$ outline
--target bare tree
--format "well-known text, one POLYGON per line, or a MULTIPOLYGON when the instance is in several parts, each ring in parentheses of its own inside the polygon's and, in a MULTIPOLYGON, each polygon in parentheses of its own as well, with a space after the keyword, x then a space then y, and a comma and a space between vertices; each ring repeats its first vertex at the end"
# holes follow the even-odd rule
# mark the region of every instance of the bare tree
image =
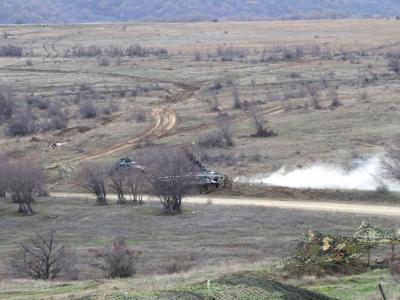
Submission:
POLYGON ((219 112, 221 111, 219 107, 219 101, 217 96, 215 93, 212 95, 212 99, 207 102, 209 103, 211 112, 219 112))
POLYGON ((234 145, 232 128, 231 123, 229 116, 224 114, 220 114, 216 119, 216 123, 221 136, 226 142, 227 147, 233 147, 234 145))
POLYGON ((130 199, 130 202, 134 205, 139 205, 143 204, 143 194, 146 183, 147 177, 141 169, 133 168, 129 168, 128 171, 127 189, 127 193, 130 199))
POLYGON ((315 85, 309 84, 306 86, 308 90, 311 97, 312 103, 312 107, 316 110, 318 110, 322 108, 320 104, 320 95, 318 87, 315 85))
POLYGON ((135 268, 138 260, 139 252, 129 249, 124 239, 119 238, 114 241, 111 247, 100 251, 93 250, 91 251, 94 255, 96 259, 101 260, 101 262, 93 264, 93 266, 100 269, 106 273, 107 277, 112 278, 127 278, 133 276, 136 272, 135 268))
POLYGON ((388 67, 389 71, 391 71, 397 74, 398 76, 400 73, 400 57, 391 57, 388 62, 388 67))
POLYGON ((8 162, 7 158, 5 156, 1 155, 0 156, 0 198, 5 198, 7 189, 7 170, 9 169, 8 162))
POLYGON ((19 213, 32 214, 33 212, 32 203, 34 203, 36 197, 38 197, 40 193, 44 188, 43 172, 41 167, 30 161, 17 161, 9 164, 6 173, 6 189, 9 193, 13 202, 19 205, 19 213))
POLYGON ((238 89, 236 85, 233 85, 232 91, 233 103, 233 109, 241 109, 243 105, 241 101, 240 96, 238 89))
POLYGON ((124 168, 115 168, 117 169, 113 169, 110 173, 111 181, 111 185, 112 189, 116 192, 118 197, 118 201, 117 203, 121 205, 127 203, 125 196, 126 191, 128 186, 128 169, 124 168))
POLYGON ((337 91, 338 90, 334 87, 329 87, 328 92, 327 90, 328 97, 330 100, 331 101, 330 108, 333 109, 337 108, 342 105, 342 104, 339 99, 337 91))
POLYGON ((267 124, 267 120, 265 119, 265 115, 264 111, 260 108, 253 104, 250 111, 253 122, 256 132, 251 136, 254 137, 267 137, 276 136, 276 133, 265 124, 267 124))
POLYGON ((11 267, 13 272, 16 276, 29 277, 38 280, 52 280, 58 278, 63 271, 73 263, 72 256, 65 246, 56 237, 55 231, 50 231, 44 234, 38 234, 30 240, 22 244, 18 250, 13 255, 11 259, 11 267))
POLYGON ((15 108, 15 101, 14 96, 10 89, 7 87, 2 86, 4 87, 0 87, 0 122, 6 121, 10 119, 13 115, 15 108))
POLYGON ((173 215, 181 212, 182 198, 189 192, 192 187, 192 176, 190 175, 195 169, 194 164, 190 161, 182 150, 175 150, 163 151, 159 150, 152 153, 147 157, 149 169, 149 180, 152 192, 155 196, 159 198, 166 213, 173 215))
POLYGON ((396 181, 400 181, 400 136, 397 136, 390 147, 386 150, 386 154, 382 160, 382 169, 383 173, 382 175, 386 178, 390 180, 396 181))
POLYGON ((77 183, 80 186, 95 196, 98 205, 107 205, 107 201, 106 197, 107 193, 107 180, 110 170, 107 164, 103 163, 91 162, 89 163, 87 162, 82 165, 77 183))

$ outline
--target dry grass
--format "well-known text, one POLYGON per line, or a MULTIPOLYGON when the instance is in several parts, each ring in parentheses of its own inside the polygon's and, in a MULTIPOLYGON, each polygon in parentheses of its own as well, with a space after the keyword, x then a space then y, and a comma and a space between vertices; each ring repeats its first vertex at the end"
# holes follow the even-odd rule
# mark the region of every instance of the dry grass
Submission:
MULTIPOLYGON (((22 46, 34 65, 28 67, 24 62, 25 58, 0 58, 1 84, 12 85, 21 98, 33 91, 53 103, 69 108, 72 120, 67 127, 86 127, 88 131, 70 130, 60 135, 56 132, 38 133, 32 142, 30 137, 17 140, 0 137, 1 150, 15 157, 36 156, 47 164, 98 151, 111 145, 123 142, 141 134, 151 126, 150 116, 147 123, 137 123, 131 117, 139 107, 148 113, 156 107, 166 105, 176 112, 178 123, 166 133, 152 142, 156 145, 189 145, 203 134, 213 129, 216 113, 208 111, 206 101, 213 97, 209 88, 220 82, 221 88, 216 91, 220 110, 230 115, 232 119, 235 145, 233 149, 216 149, 211 155, 227 154, 236 157, 234 161, 214 160, 209 163, 233 176, 266 172, 277 169, 282 165, 302 165, 316 161, 343 162, 351 158, 350 153, 377 153, 397 131, 398 105, 397 99, 398 85, 397 77, 387 71, 386 53, 398 51, 398 23, 392 20, 342 20, 338 21, 308 21, 170 24, 127 24, 125 31, 120 24, 103 25, 33 26, 6 28, 10 35, 6 42, 22 46), (64 52, 76 45, 107 47, 111 45, 126 47, 133 41, 146 47, 167 48, 169 57, 149 57, 138 58, 122 57, 110 58, 110 65, 99 67, 95 58, 64 57, 64 52), (277 137, 262 139, 249 138, 253 131, 252 122, 247 110, 232 110, 232 86, 237 86, 240 97, 248 102, 256 101, 265 112, 271 128, 278 133, 277 137), (97 90, 92 100, 99 107, 106 107, 112 102, 118 104, 120 111, 104 118, 85 120, 78 118, 78 105, 73 103, 83 82, 97 90), (315 111, 309 106, 310 98, 305 88, 306 82, 321 85, 322 80, 326 86, 339 86, 338 97, 344 105, 333 111, 326 109, 315 111), (300 46, 309 50, 315 45, 331 51, 330 55, 315 56, 306 51, 305 57, 284 61, 259 62, 263 48, 300 46), (218 47, 247 50, 244 57, 225 62, 217 59, 207 57, 208 52, 214 55, 218 47), (131 92, 139 86, 151 89, 134 97, 131 92), (64 145, 56 150, 49 149, 48 144, 62 141, 64 145), (192 61, 196 50, 202 54, 202 61, 192 61), (260 158, 251 159, 256 148, 260 158)), ((134 153, 137 143, 109 156, 113 159, 134 153)), ((327 88, 321 88, 322 108, 328 108, 330 102, 327 88)))
MULTIPOLYGON (((76 249, 83 263, 88 263, 88 249, 108 246, 117 236, 126 238, 130 246, 142 252, 137 270, 140 275, 156 273, 164 273, 185 271, 198 267, 247 263, 259 261, 268 261, 272 264, 277 263, 286 255, 308 230, 318 230, 338 234, 352 235, 364 219, 372 223, 394 228, 396 222, 395 218, 362 217, 350 214, 333 214, 250 207, 224 207, 212 205, 197 206, 189 205, 184 206, 184 214, 173 217, 162 215, 161 206, 154 204, 149 204, 142 207, 122 206, 113 205, 109 207, 95 206, 95 201, 72 199, 42 199, 33 207, 38 213, 31 217, 18 216, 13 205, 2 205, 0 212, 0 257, 2 264, 1 272, 6 272, 7 258, 19 243, 38 232, 42 232, 50 228, 57 230, 58 234, 71 248, 76 249)), ((81 266, 82 278, 101 276, 98 272, 81 266)))

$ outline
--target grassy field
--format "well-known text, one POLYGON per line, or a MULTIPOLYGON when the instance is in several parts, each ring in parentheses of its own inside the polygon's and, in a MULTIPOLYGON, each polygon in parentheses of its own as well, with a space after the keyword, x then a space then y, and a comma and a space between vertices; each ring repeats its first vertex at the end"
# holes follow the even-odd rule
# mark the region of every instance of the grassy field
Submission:
MULTIPOLYGON (((141 251, 137 268, 137 278, 130 284, 130 288, 139 291, 164 290, 184 283, 189 284, 234 271, 248 270, 252 268, 269 268, 274 265, 279 265, 308 230, 314 230, 351 236, 363 220, 388 228, 397 226, 396 217, 372 217, 347 214, 321 213, 251 207, 223 207, 212 205, 185 205, 183 215, 173 217, 162 215, 160 206, 153 203, 138 207, 112 205, 108 207, 95 206, 94 201, 75 199, 48 199, 40 199, 35 207, 38 213, 30 217, 17 216, 16 207, 10 204, 2 205, 0 212, 0 246, 1 272, 5 289, 18 283, 14 281, 9 282, 8 267, 9 258, 18 245, 38 232, 55 229, 60 239, 76 252, 78 257, 77 265, 73 267, 73 274, 81 280, 98 279, 105 277, 100 271, 90 266, 94 259, 88 251, 105 248, 117 237, 124 237, 133 249, 141 251), (162 284, 158 283, 158 278, 167 278, 168 274, 180 273, 189 271, 188 280, 183 282, 165 280, 162 284), (143 285, 143 280, 150 282, 143 285)), ((387 256, 390 250, 380 247, 375 257, 387 256)), ((86 283, 73 283, 73 288, 86 290, 86 283)), ((92 288, 95 281, 87 284, 92 288)))
MULTIPOLYGON (((209 111, 214 94, 218 100, 218 109, 231 117, 235 147, 223 149, 204 149, 194 146, 192 150, 202 155, 206 163, 226 171, 230 176, 251 175, 275 170, 284 165, 293 166, 309 164, 317 161, 344 163, 361 156, 381 152, 383 147, 398 131, 398 78, 387 70, 386 53, 398 51, 398 23, 393 20, 343 20, 337 21, 164 24, 90 25, 2 27, 2 31, 7 32, 7 38, 0 39, 0 45, 14 44, 23 47, 26 58, 0 58, 1 84, 12 86, 21 104, 28 95, 41 96, 56 106, 68 109, 71 120, 66 130, 42 132, 23 138, 1 138, 0 149, 13 157, 34 156, 47 165, 57 162, 100 153, 111 146, 121 144, 141 136, 156 125, 155 108, 167 107, 175 119, 165 118, 158 134, 150 134, 145 137, 157 146, 188 146, 215 127, 216 112, 209 111), (110 65, 100 66, 98 57, 77 57, 70 54, 72 48, 80 46, 125 47, 133 44, 167 49, 169 56, 126 57, 106 57, 110 65), (242 101, 258 103, 257 110, 263 110, 271 127, 279 136, 266 139, 249 137, 255 131, 248 109, 233 110, 233 85, 238 89, 242 101), (102 109, 113 103, 119 108, 109 116, 100 115, 94 119, 82 119, 79 115, 78 97, 92 101, 102 109), (313 110, 306 84, 314 84, 320 87, 321 110, 313 110), (328 91, 334 87, 343 106, 331 111, 328 91), (134 116, 138 108, 147 113, 146 122, 137 123, 134 116), (232 55, 218 55, 217 47, 234 50, 232 55), (295 47, 301 48, 305 55, 291 57, 295 47), (50 150, 49 145, 55 142, 64 143, 62 147, 50 150), (139 88, 146 90, 138 95, 131 93, 139 88), (197 51, 201 59, 194 59, 197 51)), ((140 138, 126 147, 100 157, 113 159, 126 155, 132 155, 144 146, 140 138)), ((39 120, 45 117, 46 112, 37 111, 39 120)))
MULTIPOLYGON (((152 24, 148 23, 44 26, 0 26, 0 47, 11 44, 23 48, 23 57, 0 57, 0 86, 6 86, 13 94, 17 112, 24 122, 34 120, 35 131, 23 137, 10 137, 7 123, 0 124, 0 152, 12 158, 30 158, 47 166, 50 191, 78 192, 71 175, 82 160, 112 160, 145 152, 154 147, 188 147, 208 165, 231 176, 249 176, 274 171, 285 165, 293 167, 322 162, 347 165, 350 160, 381 152, 398 132, 399 106, 399 77, 388 70, 388 54, 400 52, 399 23, 394 20, 333 20, 329 21, 304 21, 152 24), (235 146, 206 148, 199 144, 204 136, 217 129, 217 115, 229 116, 235 146), (255 130, 251 113, 254 109, 262 113, 277 136, 267 138, 253 138, 255 130), (51 119, 63 112, 70 122, 63 128, 46 130, 51 119), (129 45, 142 45, 143 55, 126 55, 129 45), (321 109, 314 109, 310 89, 318 89, 321 109), (84 115, 90 105, 96 109, 96 116, 89 118, 84 115), (342 105, 335 108, 329 107, 336 93, 342 105), (235 89, 242 107, 233 109, 235 89), (80 49, 91 54, 75 54, 80 49)), ((179 291, 185 293, 194 288, 205 298, 207 280, 214 280, 225 287, 241 273, 250 278, 250 283, 237 282, 238 286, 260 290, 271 298, 275 288, 289 291, 293 285, 342 299, 376 299, 376 282, 383 278, 388 282, 395 280, 385 273, 370 273, 351 278, 300 280, 281 287, 275 280, 252 287, 252 282, 280 263, 309 229, 335 234, 352 235, 363 220, 388 228, 399 228, 398 220, 393 217, 380 217, 248 207, 222 207, 214 205, 184 205, 184 214, 173 217, 163 216, 159 205, 151 203, 138 207, 112 205, 108 207, 95 206, 94 200, 42 198, 33 206, 37 213, 28 217, 17 215, 15 206, 5 201, 0 202, 0 298, 29 299, 90 296, 101 300, 102 294, 115 295, 115 299, 130 299, 121 294, 126 292, 135 299, 145 296, 158 297, 161 292, 179 291), (77 267, 72 272, 83 281, 46 283, 10 279, 8 265, 9 256, 21 242, 47 229, 55 229, 63 241, 78 254, 77 267), (104 280, 104 275, 90 266, 92 258, 88 251, 107 247, 117 237, 125 237, 130 247, 141 251, 136 277, 128 280, 104 280)), ((260 189, 237 185, 229 196, 275 196, 281 198, 385 201, 397 201, 393 195, 383 196, 373 192, 369 194, 260 189)), ((390 286, 391 298, 398 298, 398 291, 390 286)), ((377 256, 387 256, 387 249, 378 249, 377 256)))

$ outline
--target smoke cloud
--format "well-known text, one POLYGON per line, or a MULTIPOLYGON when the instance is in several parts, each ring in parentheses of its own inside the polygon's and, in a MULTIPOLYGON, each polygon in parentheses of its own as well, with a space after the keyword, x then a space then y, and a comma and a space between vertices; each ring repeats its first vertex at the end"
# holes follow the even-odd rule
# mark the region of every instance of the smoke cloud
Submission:
POLYGON ((237 178, 237 181, 249 183, 260 183, 268 185, 295 188, 333 189, 354 190, 375 190, 380 187, 385 186, 392 191, 400 191, 400 184, 387 180, 381 178, 381 159, 377 156, 365 160, 352 162, 352 167, 346 170, 337 166, 322 163, 303 168, 299 168, 288 172, 285 167, 272 174, 260 176, 256 176, 252 178, 237 178))

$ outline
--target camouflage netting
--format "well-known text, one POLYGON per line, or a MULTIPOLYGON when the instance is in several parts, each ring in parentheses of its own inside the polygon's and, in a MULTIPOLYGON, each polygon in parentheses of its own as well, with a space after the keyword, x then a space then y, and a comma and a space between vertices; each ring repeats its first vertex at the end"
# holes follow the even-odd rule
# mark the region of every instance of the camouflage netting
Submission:
POLYGON ((352 238, 342 237, 330 235, 324 235, 319 232, 309 232, 306 240, 299 243, 294 252, 285 263, 300 267, 307 264, 319 264, 335 262, 342 263, 352 263, 357 261, 366 256, 375 246, 352 238))
POLYGON ((346 266, 346 265, 361 266, 366 263, 369 264, 370 252, 379 245, 388 244, 394 245, 400 243, 400 229, 393 229, 389 230, 380 228, 376 226, 363 222, 353 237, 345 237, 330 235, 326 235, 319 232, 310 231, 304 241, 300 242, 297 246, 293 254, 286 260, 285 267, 287 270, 295 268, 305 270, 307 266, 317 266, 322 267, 326 266, 335 268, 339 265, 346 266), (368 260, 364 260, 366 257, 368 260))
POLYGON ((380 228, 377 226, 371 225, 366 222, 363 222, 353 237, 356 240, 365 242, 369 243, 380 244, 400 244, 400 229, 391 229, 389 230, 380 228))

